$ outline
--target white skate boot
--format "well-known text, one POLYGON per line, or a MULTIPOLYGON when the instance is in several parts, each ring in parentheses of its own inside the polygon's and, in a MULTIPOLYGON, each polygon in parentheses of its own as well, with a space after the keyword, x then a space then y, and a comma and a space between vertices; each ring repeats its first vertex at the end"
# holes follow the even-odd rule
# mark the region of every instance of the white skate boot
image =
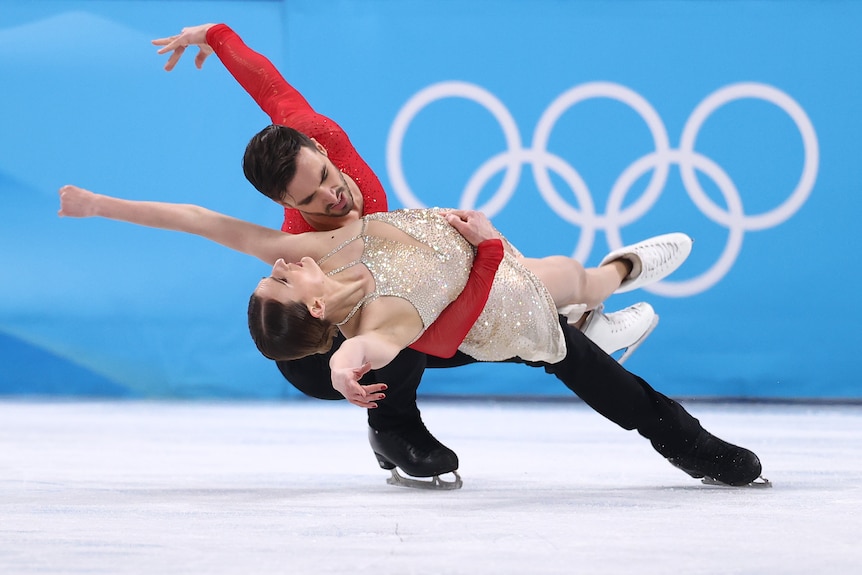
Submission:
POLYGON ((650 304, 644 302, 640 302, 616 312, 604 315, 602 305, 590 312, 581 328, 583 333, 609 355, 624 349, 623 355, 617 360, 621 365, 643 342, 657 326, 659 318, 650 304))
POLYGON ((604 265, 618 259, 625 259, 632 263, 632 271, 624 280, 615 293, 628 292, 663 279, 677 269, 687 258, 691 251, 693 240, 684 233, 671 233, 654 237, 644 241, 612 251, 601 261, 600 266, 604 265))

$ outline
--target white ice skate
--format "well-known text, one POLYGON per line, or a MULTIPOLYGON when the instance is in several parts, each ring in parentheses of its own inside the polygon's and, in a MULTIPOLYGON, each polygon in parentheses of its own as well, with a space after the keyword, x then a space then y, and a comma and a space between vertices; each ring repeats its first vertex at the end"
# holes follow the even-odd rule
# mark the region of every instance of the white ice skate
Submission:
POLYGON ((693 240, 685 234, 677 232, 654 237, 644 241, 612 251, 601 261, 600 266, 619 259, 625 259, 632 263, 633 268, 629 275, 625 278, 615 293, 628 292, 665 278, 679 267, 687 258, 691 251, 693 240))
POLYGON ((640 302, 616 312, 604 315, 602 305, 590 312, 580 329, 585 335, 609 355, 624 349, 623 355, 617 360, 621 365, 644 341, 652 332, 658 324, 659 318, 650 304, 644 302, 640 302))

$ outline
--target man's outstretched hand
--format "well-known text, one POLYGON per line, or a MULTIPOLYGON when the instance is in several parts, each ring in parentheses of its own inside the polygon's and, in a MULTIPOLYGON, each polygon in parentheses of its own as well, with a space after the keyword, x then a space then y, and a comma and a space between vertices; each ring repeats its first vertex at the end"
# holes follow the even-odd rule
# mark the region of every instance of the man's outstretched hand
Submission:
POLYGON ((185 51, 188 46, 197 46, 199 51, 195 58, 195 64, 198 69, 201 69, 206 59, 213 53, 213 49, 207 44, 206 37, 207 31, 216 24, 204 24, 198 26, 183 28, 180 34, 164 38, 152 40, 152 45, 161 46, 157 53, 164 54, 171 52, 170 57, 164 67, 165 71, 171 71, 175 66, 185 51))

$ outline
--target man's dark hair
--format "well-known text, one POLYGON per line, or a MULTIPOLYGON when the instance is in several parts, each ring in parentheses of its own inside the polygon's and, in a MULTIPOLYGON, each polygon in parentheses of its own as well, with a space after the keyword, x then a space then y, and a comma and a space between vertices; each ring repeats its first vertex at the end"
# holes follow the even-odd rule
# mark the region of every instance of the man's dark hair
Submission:
POLYGON ((301 148, 306 147, 316 150, 315 142, 303 133, 289 127, 272 124, 257 133, 248 143, 243 158, 243 172, 248 181, 259 191, 266 196, 278 202, 284 201, 288 184, 292 181, 296 173, 296 158, 301 148))
POLYGON ((299 359, 313 354, 324 353, 330 350, 338 328, 327 320, 314 317, 302 302, 293 302, 286 304, 276 300, 263 298, 255 293, 250 299, 248 309, 248 321, 250 333, 259 351, 267 358, 279 361, 299 359))

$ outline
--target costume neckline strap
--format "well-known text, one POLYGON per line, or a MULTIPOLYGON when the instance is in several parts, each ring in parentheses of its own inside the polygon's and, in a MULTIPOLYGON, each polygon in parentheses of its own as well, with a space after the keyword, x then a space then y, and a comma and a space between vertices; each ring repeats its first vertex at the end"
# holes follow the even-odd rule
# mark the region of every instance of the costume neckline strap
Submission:
MULTIPOLYGON (((363 217, 360 222, 362 222, 360 231, 352 237, 344 241, 334 248, 328 253, 317 260, 317 264, 320 265, 336 254, 352 242, 364 236, 367 222, 363 217)), ((354 265, 359 262, 359 259, 344 266, 329 271, 326 275, 329 277, 354 265)))

